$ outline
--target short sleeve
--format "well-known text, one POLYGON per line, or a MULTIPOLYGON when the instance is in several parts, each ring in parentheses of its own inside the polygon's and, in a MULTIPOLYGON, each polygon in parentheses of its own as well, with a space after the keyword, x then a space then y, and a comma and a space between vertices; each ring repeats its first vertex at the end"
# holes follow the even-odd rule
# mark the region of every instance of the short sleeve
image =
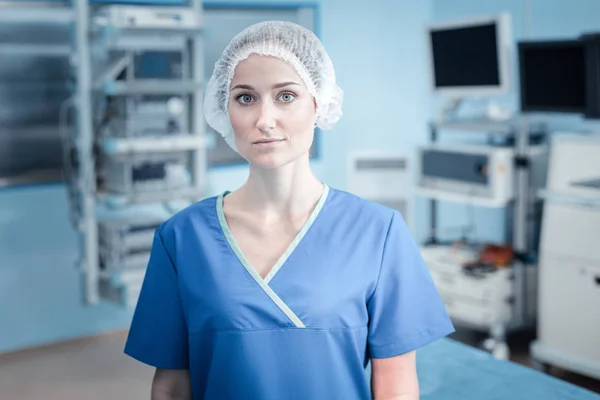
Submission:
POLYGON ((165 369, 188 369, 188 342, 187 327, 181 303, 176 269, 165 248, 160 229, 155 233, 149 262, 136 307, 134 313, 125 348, 125 353, 137 360, 155 367, 165 369))
POLYGON ((454 332, 454 327, 417 246, 407 226, 399 213, 394 211, 384 246, 379 275, 375 290, 368 302, 369 322, 368 344, 370 356, 374 358, 385 358, 403 354, 416 349, 454 332))

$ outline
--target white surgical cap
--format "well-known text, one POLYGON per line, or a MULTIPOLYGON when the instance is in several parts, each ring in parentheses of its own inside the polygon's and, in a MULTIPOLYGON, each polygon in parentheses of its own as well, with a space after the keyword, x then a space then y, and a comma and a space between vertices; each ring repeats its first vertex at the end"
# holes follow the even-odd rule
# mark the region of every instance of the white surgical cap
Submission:
POLYGON ((235 36, 225 49, 217 62, 207 86, 204 104, 205 117, 208 124, 216 131, 220 133, 231 147, 236 150, 228 112, 230 86, 237 64, 253 54, 277 57, 288 62, 293 66, 315 100, 317 105, 316 116, 316 126, 324 130, 331 129, 342 115, 341 109, 343 92, 337 85, 333 65, 322 44, 313 32, 294 23, 279 21, 269 21, 253 25, 245 29, 235 36))

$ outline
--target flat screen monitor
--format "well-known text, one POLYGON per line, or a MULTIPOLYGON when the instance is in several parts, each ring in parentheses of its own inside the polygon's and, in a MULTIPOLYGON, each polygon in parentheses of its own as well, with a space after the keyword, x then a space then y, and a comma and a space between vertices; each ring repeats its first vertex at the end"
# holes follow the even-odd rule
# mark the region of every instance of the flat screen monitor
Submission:
POLYGON ((587 108, 584 114, 585 118, 590 119, 600 119, 600 33, 597 32, 593 33, 582 35, 581 40, 585 43, 586 51, 586 78, 587 100, 587 108))
POLYGON ((522 42, 518 43, 520 81, 520 94, 521 112, 554 112, 585 113, 588 101, 586 70, 586 51, 585 44, 580 40, 561 40, 559 41, 546 41, 522 42))
POLYGON ((513 47, 509 14, 501 14, 497 16, 466 21, 457 21, 430 25, 427 29, 432 86, 435 92, 456 97, 487 95, 505 93, 509 91, 509 63, 510 49, 513 47))

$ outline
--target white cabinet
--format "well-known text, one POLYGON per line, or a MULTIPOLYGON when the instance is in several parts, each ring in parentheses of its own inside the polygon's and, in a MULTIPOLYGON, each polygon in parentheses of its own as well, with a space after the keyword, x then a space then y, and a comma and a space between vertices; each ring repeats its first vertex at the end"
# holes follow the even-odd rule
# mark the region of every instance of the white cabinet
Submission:
POLYGON ((552 348, 575 356, 592 360, 600 364, 600 261, 594 262, 588 260, 546 252, 542 255, 540 275, 539 341, 552 348))

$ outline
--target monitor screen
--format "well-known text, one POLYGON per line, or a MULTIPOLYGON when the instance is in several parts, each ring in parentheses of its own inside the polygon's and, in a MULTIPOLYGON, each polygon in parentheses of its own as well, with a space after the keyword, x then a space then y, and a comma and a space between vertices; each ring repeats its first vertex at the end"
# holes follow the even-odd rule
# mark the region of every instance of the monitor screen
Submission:
POLYGON ((430 36, 434 78, 434 84, 437 89, 450 88, 488 87, 499 86, 501 81, 498 53, 498 39, 497 25, 494 21, 486 24, 431 30, 430 36))
POLYGON ((573 40, 566 41, 538 42, 527 42, 519 43, 520 93, 522 111, 572 112, 583 113, 587 106, 586 79, 586 61, 585 46, 581 41, 573 40))

